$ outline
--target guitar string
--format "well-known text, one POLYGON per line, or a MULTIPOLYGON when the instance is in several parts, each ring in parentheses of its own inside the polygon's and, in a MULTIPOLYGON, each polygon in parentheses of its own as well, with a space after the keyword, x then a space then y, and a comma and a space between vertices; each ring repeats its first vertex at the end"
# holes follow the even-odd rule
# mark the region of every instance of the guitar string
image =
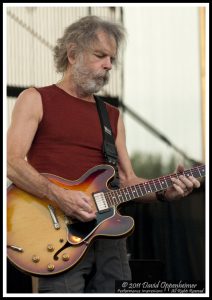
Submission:
POLYGON ((198 177, 204 176, 205 169, 205 165, 200 165, 184 171, 183 172, 179 172, 164 176, 162 176, 158 178, 150 180, 145 183, 138 184, 133 186, 121 188, 118 190, 116 190, 108 192, 104 192, 104 196, 108 199, 105 199, 111 203, 108 204, 118 204, 135 199, 134 193, 136 192, 138 196, 143 196, 148 193, 150 192, 154 192, 160 190, 161 188, 164 189, 172 185, 173 184, 171 180, 172 177, 178 178, 181 175, 185 175, 187 176, 192 175, 197 178, 198 177), (123 201, 123 197, 124 195, 127 199, 127 195, 130 195, 130 199, 124 200, 123 201), (151 186, 152 182, 157 189, 151 188, 151 186), (143 187, 145 190, 144 194, 141 189, 143 187), (119 195, 118 196, 117 198, 114 193, 114 192, 119 195), (131 188, 131 192, 127 189, 131 188), (139 189, 140 190, 140 194, 138 194, 139 189), (163 186, 164 184, 165 182, 165 187, 163 186), (132 188, 134 188, 133 192, 132 188), (120 198, 122 198, 122 202, 121 200, 120 198), (115 201, 112 200, 114 199, 115 201), (117 201, 118 203, 115 202, 117 201))

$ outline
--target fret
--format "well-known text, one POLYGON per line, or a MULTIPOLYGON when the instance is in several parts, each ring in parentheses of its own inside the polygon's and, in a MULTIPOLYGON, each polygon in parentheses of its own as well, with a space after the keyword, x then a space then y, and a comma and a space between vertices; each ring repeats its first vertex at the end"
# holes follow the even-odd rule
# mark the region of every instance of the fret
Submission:
POLYGON ((140 193, 139 185, 138 184, 134 186, 137 194, 139 198, 141 195, 142 197, 141 191, 140 193))
POLYGON ((180 176, 186 176, 185 171, 184 172, 180 172, 176 173, 176 176, 178 180, 180 176))
POLYGON ((117 191, 118 190, 114 190, 115 198, 115 204, 118 205, 119 203, 119 195, 117 191))
POLYGON ((111 207, 113 204, 112 196, 110 192, 109 192, 104 194, 106 194, 106 199, 108 199, 108 201, 111 207))
POLYGON ((123 190, 121 191, 125 198, 124 202, 128 201, 127 195, 125 191, 125 189, 121 189, 123 190))
POLYGON ((197 167, 201 176, 205 176, 205 166, 200 166, 198 167, 197 167))
POLYGON ((123 203, 124 202, 123 195, 121 190, 119 190, 119 197, 120 203, 123 203))
POLYGON ((122 189, 122 193, 125 197, 127 199, 124 201, 128 201, 131 200, 130 197, 127 187, 122 189))
POLYGON ((134 186, 137 196, 136 198, 140 197, 139 191, 136 185, 134 186))
POLYGON ((133 194, 131 188, 131 186, 128 186, 128 192, 131 200, 133 198, 133 194))
POLYGON ((111 205, 112 203, 110 197, 110 193, 105 193, 105 198, 107 202, 109 207, 113 206, 111 205))
POLYGON ((133 194, 133 198, 138 198, 139 196, 136 189, 135 190, 135 186, 132 186, 131 189, 133 194), (137 196, 134 195, 137 194, 137 196))
POLYGON ((185 169, 184 174, 186 177, 193 176, 191 170, 186 170, 185 169))
POLYGON ((128 188, 129 194, 132 200, 134 197, 134 195, 132 191, 132 187, 130 185, 128 188))
POLYGON ((142 189, 142 185, 140 184, 138 185, 140 192, 141 196, 145 195, 144 194, 144 191, 142 189))
POLYGON ((117 206, 119 203, 119 196, 117 190, 114 190, 115 195, 115 199, 117 206))
POLYGON ((173 178, 177 179, 175 178, 178 178, 176 174, 172 174, 169 176, 169 180, 170 179, 168 184, 170 185, 168 186, 173 186, 173 183, 171 179, 173 178))
POLYGON ((167 187, 169 187, 173 185, 173 183, 171 179, 171 175, 167 175, 169 176, 166 176, 166 179, 167 187))
POLYGON ((203 176, 205 176, 205 165, 200 165, 202 166, 195 167, 189 170, 185 170, 184 172, 180 172, 173 174, 149 180, 143 183, 138 184, 133 186, 129 186, 124 188, 115 190, 111 190, 111 192, 106 192, 104 193, 105 199, 109 207, 120 204, 120 203, 132 200, 137 198, 143 196, 148 193, 163 190, 173 185, 172 178, 176 178, 178 179, 180 175, 183 175, 187 177, 192 176, 196 178, 203 176))
POLYGON ((146 189, 147 193, 151 193, 152 191, 150 186, 148 182, 148 181, 144 183, 144 185, 146 189))
POLYGON ((127 196, 125 197, 129 197, 129 199, 127 198, 129 200, 127 201, 131 200, 130 193, 129 195, 128 187, 125 188, 126 192, 125 195, 127 196))
POLYGON ((195 168, 191 170, 193 171, 192 172, 193 176, 197 178, 197 177, 201 177, 201 174, 199 168, 195 168))
POLYGON ((164 177, 160 177, 159 180, 161 185, 163 189, 166 189, 168 186, 166 181, 164 177))
POLYGON ((141 185, 144 187, 145 193, 146 195, 148 193, 146 189, 145 184, 141 185))
POLYGON ((154 182, 154 180, 153 180, 149 181, 149 182, 152 192, 156 192, 157 190, 156 186, 154 182))
POLYGON ((129 192, 132 200, 133 198, 134 200, 134 194, 133 193, 132 186, 130 186, 129 188, 129 192))
POLYGON ((119 194, 119 190, 115 190, 116 195, 116 199, 117 203, 115 204, 120 204, 121 203, 120 199, 121 195, 119 194))
POLYGON ((162 186, 159 179, 155 179, 153 180, 155 185, 157 189, 157 191, 161 190, 162 188, 162 186))
POLYGON ((117 202, 116 204, 117 199, 116 201, 117 197, 115 193, 115 191, 114 191, 110 194, 112 194, 112 198, 113 204, 115 204, 116 206, 117 202))

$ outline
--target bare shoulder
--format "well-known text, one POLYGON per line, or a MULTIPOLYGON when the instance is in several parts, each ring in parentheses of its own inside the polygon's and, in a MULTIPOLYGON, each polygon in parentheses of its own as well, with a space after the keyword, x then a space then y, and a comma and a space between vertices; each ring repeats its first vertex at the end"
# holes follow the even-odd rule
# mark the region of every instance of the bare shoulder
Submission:
POLYGON ((39 121, 42 119, 42 115, 43 113, 41 96, 40 94, 35 88, 31 87, 31 88, 26 89, 20 93, 16 101, 13 112, 13 116, 15 114, 22 114, 22 115, 26 113, 28 116, 32 116, 36 117, 39 121))
POLYGON ((17 102, 22 103, 23 101, 25 105, 26 104, 30 102, 32 104, 37 105, 41 104, 41 96, 40 94, 35 88, 31 87, 30 88, 23 90, 19 95, 17 99, 17 102))
POLYGON ((122 115, 121 116, 121 112, 119 115, 118 122, 118 132, 125 133, 125 127, 122 115))
POLYGON ((121 150, 121 151, 125 149, 126 149, 126 136, 125 127, 122 116, 123 115, 119 114, 118 122, 118 126, 116 127, 118 127, 117 131, 116 144, 117 148, 121 150))

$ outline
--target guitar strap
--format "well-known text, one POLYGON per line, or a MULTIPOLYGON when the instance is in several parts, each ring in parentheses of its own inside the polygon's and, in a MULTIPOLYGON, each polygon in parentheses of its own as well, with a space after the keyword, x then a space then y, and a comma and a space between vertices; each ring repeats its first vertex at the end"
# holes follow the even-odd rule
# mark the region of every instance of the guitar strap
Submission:
POLYGON ((102 130, 103 138, 103 152, 106 162, 107 163, 113 166, 115 170, 115 174, 114 178, 112 182, 110 182, 111 187, 115 188, 119 188, 120 186, 118 170, 118 155, 114 139, 113 134, 110 123, 108 113, 107 111, 105 102, 99 97, 95 95, 94 97, 96 102, 98 112, 100 120, 102 130))

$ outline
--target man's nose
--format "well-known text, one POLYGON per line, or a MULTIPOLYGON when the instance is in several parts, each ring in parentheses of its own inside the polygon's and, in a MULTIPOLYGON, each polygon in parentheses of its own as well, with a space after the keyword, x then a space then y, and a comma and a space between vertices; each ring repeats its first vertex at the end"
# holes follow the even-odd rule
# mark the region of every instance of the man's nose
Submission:
POLYGON ((108 56, 106 57, 105 57, 103 65, 104 69, 111 70, 112 68, 112 63, 111 58, 112 57, 108 56))

